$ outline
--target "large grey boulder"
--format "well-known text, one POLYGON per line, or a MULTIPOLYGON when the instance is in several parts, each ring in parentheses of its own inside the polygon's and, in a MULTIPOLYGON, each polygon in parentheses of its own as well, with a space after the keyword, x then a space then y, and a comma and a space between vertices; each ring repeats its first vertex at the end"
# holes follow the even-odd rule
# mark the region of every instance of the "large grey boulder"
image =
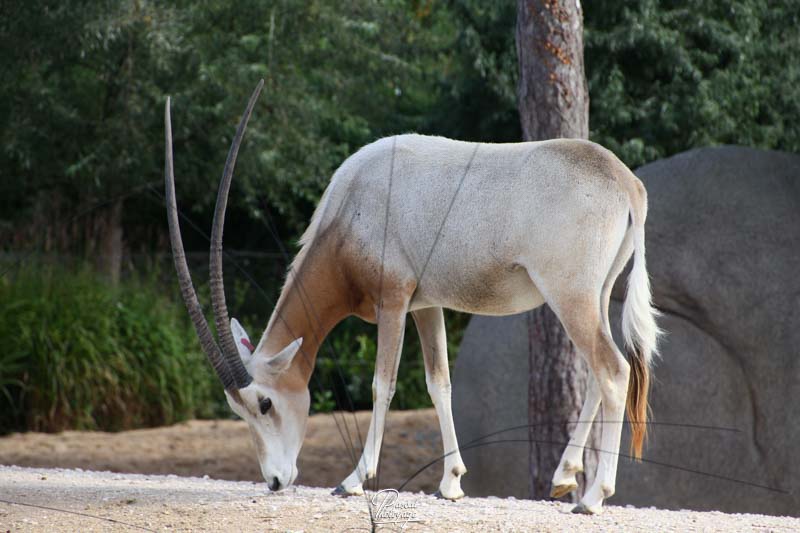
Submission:
MULTIPOLYGON (((656 368, 652 399, 654 421, 642 464, 621 458, 614 504, 800 515, 800 203, 800 156, 738 147, 697 149, 641 167, 636 173, 646 184, 650 204, 647 225, 648 266, 657 307, 664 313, 659 324, 668 332, 662 343, 662 357, 656 368), (685 424, 737 429, 732 431, 670 425, 685 424), (792 492, 787 494, 762 487, 792 492)), ((475 317, 467 328, 454 372, 454 414, 460 443, 467 443, 489 433, 527 423, 528 326, 524 315, 503 318, 475 317)), ((469 472, 462 481, 467 495, 528 495, 528 443, 518 442, 470 448, 462 454, 469 472)), ((619 325, 624 274, 615 289, 611 312, 615 338, 620 342, 619 325)), ((528 430, 500 434, 494 439, 525 440, 528 430)), ((627 452, 627 435, 620 451, 627 452)))

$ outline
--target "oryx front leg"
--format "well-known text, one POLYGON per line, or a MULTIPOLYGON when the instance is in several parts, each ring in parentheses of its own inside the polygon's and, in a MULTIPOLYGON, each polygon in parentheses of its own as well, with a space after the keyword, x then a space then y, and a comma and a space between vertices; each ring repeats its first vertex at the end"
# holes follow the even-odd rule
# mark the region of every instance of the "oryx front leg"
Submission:
POLYGON ((378 341, 373 389, 373 412, 361 459, 353 472, 337 488, 335 493, 345 495, 363 495, 363 482, 376 476, 380 450, 384 433, 386 418, 390 403, 395 391, 398 367, 400 359, 405 325, 406 307, 398 309, 382 309, 378 321, 378 341))
POLYGON ((552 486, 550 496, 554 498, 559 498, 577 489, 578 485, 576 475, 583 471, 583 459, 584 449, 601 401, 600 392, 596 380, 590 374, 586 397, 577 424, 552 479, 552 486))
POLYGON ((412 313, 419 333, 424 357, 427 387, 439 420, 444 452, 444 473, 439 488, 439 494, 446 499, 455 500, 464 496, 460 483, 461 476, 467 472, 460 455, 453 420, 451 404, 451 389, 443 309, 438 307, 419 310, 412 313))

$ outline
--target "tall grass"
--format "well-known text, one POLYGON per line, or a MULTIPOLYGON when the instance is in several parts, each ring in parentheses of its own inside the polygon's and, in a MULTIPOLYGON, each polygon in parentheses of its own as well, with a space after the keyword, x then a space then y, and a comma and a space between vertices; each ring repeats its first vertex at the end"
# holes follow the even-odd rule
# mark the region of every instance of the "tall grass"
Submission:
POLYGON ((154 280, 131 279, 114 286, 101 280, 89 270, 39 266, 26 269, 0 279, 0 433, 17 430, 58 431, 66 428, 112 430, 167 424, 188 418, 215 416, 223 402, 221 390, 197 342, 180 298, 167 297, 154 280))
MULTIPOLYGON (((67 429, 118 430, 168 424, 189 418, 231 417, 220 385, 201 350, 176 287, 167 291, 172 275, 160 279, 151 264, 140 269, 151 274, 127 279, 113 286, 87 268, 55 266, 30 266, 0 278, 0 434, 18 430, 57 431, 67 429)), ((375 327, 351 318, 337 327, 330 338, 336 350, 321 349, 311 387, 314 412, 324 412, 336 409, 371 409, 371 387, 375 356, 375 327)), ((393 407, 401 410, 430 406, 417 334, 410 318, 393 407)), ((452 365, 467 315, 446 315, 452 365)), ((239 316, 252 335, 258 336, 269 311, 262 304, 258 314, 239 316)), ((232 308, 242 310, 248 290, 232 281, 232 308)))

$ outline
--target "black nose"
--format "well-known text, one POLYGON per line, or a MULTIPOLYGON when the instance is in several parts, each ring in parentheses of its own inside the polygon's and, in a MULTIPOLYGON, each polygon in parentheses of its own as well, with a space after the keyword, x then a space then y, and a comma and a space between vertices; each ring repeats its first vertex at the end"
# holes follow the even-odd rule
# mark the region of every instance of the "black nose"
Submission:
POLYGON ((269 489, 272 491, 276 491, 280 490, 281 486, 281 484, 277 477, 273 477, 272 481, 268 484, 269 489))

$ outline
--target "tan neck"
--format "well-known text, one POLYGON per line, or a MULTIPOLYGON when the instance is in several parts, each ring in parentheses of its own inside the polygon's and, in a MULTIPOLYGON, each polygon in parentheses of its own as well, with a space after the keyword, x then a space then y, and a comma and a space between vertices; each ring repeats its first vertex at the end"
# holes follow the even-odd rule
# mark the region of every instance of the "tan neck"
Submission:
POLYGON ((259 349, 268 355, 274 355, 298 338, 303 339, 300 351, 294 359, 291 370, 293 374, 307 385, 310 380, 314 367, 318 350, 327 335, 333 327, 350 314, 347 303, 346 291, 330 261, 321 260, 322 253, 309 253, 305 249, 300 251, 291 268, 274 311, 260 343, 259 349))

